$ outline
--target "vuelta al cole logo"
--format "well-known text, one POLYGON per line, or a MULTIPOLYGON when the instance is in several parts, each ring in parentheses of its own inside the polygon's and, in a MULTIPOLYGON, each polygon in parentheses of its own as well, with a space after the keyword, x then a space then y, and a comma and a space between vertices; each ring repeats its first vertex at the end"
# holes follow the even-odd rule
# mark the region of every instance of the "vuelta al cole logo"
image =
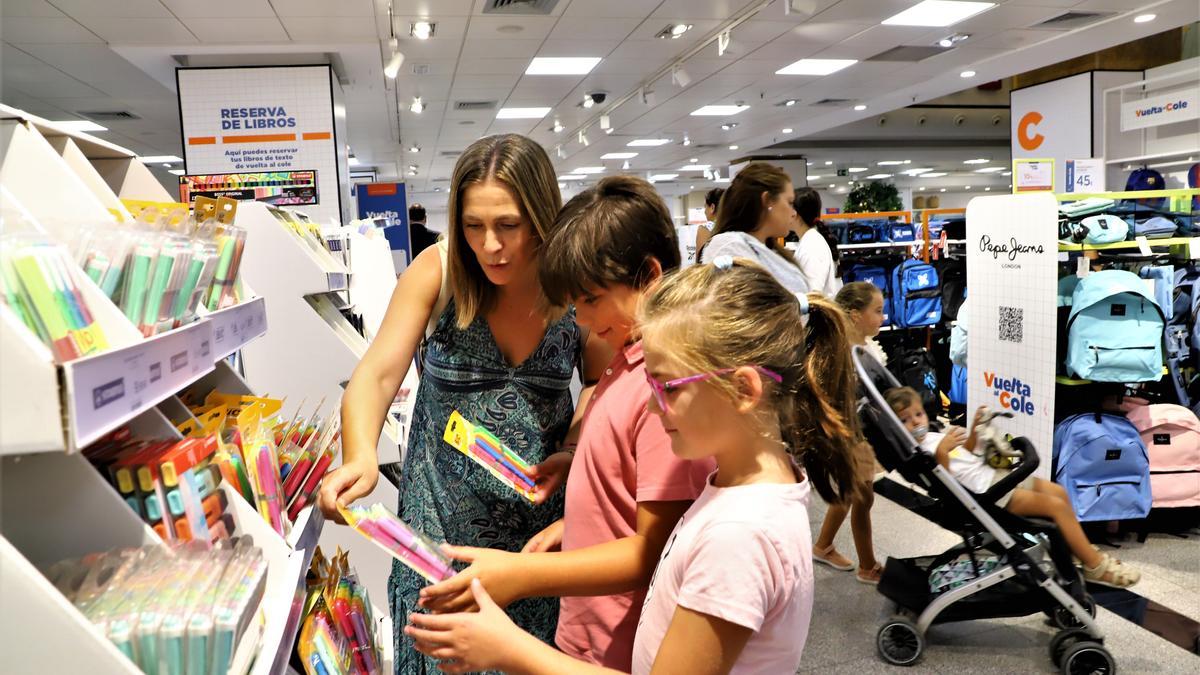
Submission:
POLYGON ((1035 406, 1032 400, 1032 388, 1018 378, 1007 378, 997 377, 996 373, 984 371, 983 375, 986 385, 993 393, 1002 409, 1031 416, 1035 414, 1035 406))
POLYGON ((1170 101, 1161 105, 1152 105, 1145 108, 1140 108, 1135 110, 1135 117, 1141 118, 1171 112, 1179 111, 1188 108, 1189 104, 1187 100, 1179 100, 1175 101, 1170 101))

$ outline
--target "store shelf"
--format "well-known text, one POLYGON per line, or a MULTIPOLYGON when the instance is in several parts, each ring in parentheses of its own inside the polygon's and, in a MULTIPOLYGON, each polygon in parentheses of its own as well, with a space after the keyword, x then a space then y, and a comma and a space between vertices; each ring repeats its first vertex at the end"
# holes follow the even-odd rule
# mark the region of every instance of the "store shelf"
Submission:
MULTIPOLYGON (((1141 244, 1136 241, 1124 241, 1107 244, 1089 244, 1059 243, 1058 248, 1059 252, 1082 251, 1094 251, 1139 249, 1141 244)), ((1159 239, 1147 239, 1146 244, 1153 248, 1196 245, 1198 237, 1175 237, 1159 239)))
POLYGON ((923 245, 923 241, 918 240, 907 242, 883 242, 859 244, 840 244, 836 247, 840 250, 880 249, 881 248, 905 248, 918 247, 923 245))
POLYGON ((242 348, 245 344, 267 332, 267 316, 264 297, 257 297, 228 308, 217 310, 207 316, 212 325, 212 347, 215 359, 222 359, 242 348))
POLYGON ((1195 148, 1173 151, 1156 153, 1113 159, 1109 159, 1105 161, 1105 165, 1113 165, 1127 163, 1137 163, 1163 159, 1171 159, 1177 157, 1182 157, 1189 158, 1200 154, 1195 148))
POLYGON ((213 369, 212 324, 207 320, 201 320, 189 325, 148 338, 144 342, 78 359, 62 366, 67 415, 66 422, 66 450, 76 451, 86 446, 195 381, 213 369))

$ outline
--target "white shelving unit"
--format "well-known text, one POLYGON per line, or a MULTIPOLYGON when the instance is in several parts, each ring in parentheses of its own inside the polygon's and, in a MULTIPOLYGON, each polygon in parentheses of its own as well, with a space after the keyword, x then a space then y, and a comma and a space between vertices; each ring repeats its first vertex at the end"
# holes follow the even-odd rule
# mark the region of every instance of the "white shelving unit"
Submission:
MULTIPOLYGON (((267 335, 269 306, 263 296, 205 315, 189 325, 146 339, 85 275, 80 275, 81 291, 111 345, 107 351, 57 365, 47 347, 5 306, 0 306, 0 352, 4 376, 0 381, 0 407, 6 418, 0 429, 0 568, 0 650, 5 654, 4 672, 25 673, 95 672, 136 674, 140 671, 40 573, 40 569, 60 560, 125 546, 163 545, 159 538, 127 505, 78 451, 113 429, 125 424, 146 438, 180 438, 174 422, 191 416, 175 395, 191 387, 249 388, 224 359, 267 335)), ((125 189, 151 174, 128 151, 94 138, 58 130, 51 124, 4 107, 0 121, 0 180, 6 208, 17 209, 32 225, 59 242, 69 242, 80 223, 111 222, 128 214, 113 189, 91 163, 99 161, 124 165, 125 189)), ((302 511, 286 539, 269 528, 252 506, 228 486, 223 486, 238 535, 250 534, 268 561, 267 585, 257 622, 249 629, 235 655, 233 673, 276 674, 285 671, 303 610, 304 578, 325 520, 312 506, 302 511)), ((120 197, 162 201, 170 198, 160 189, 120 197)), ((321 277, 327 285, 345 287, 345 272, 321 277)))

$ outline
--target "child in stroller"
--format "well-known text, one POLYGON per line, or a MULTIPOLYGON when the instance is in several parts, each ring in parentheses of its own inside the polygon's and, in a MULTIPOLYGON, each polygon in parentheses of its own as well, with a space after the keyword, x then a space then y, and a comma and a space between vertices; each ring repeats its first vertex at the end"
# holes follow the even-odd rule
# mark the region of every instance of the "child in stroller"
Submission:
POLYGON ((1021 616, 1044 612, 1060 630, 1050 642, 1050 657, 1064 673, 1115 673, 1116 663, 1103 644, 1104 638, 1095 619, 1095 603, 1088 594, 1082 574, 1075 568, 1068 545, 1053 522, 1018 516, 995 502, 1011 500, 1010 492, 1035 471, 1040 460, 1028 439, 1017 437, 1010 444, 1019 461, 980 495, 969 491, 917 441, 885 400, 883 393, 902 385, 868 353, 856 346, 854 354, 861 395, 859 409, 863 433, 884 469, 896 472, 927 495, 917 497, 914 511, 961 537, 963 542, 940 554, 901 559, 888 558, 878 589, 888 600, 884 621, 875 635, 879 655, 892 664, 908 666, 918 662, 924 649, 926 633, 934 623, 1021 616), (971 573, 944 585, 945 570, 954 565, 971 573))
MULTIPOLYGON (((1046 517, 1054 521, 1072 553, 1082 564, 1085 579, 1089 582, 1116 588, 1126 588, 1140 581, 1140 572, 1106 553, 1102 553, 1089 542, 1078 521, 1065 490, 1051 481, 1029 476, 1010 492, 997 498, 994 503, 1019 516, 1046 517)), ((928 431, 928 418, 922 404, 920 394, 908 386, 890 389, 885 395, 888 404, 925 452, 936 456, 938 463, 973 493, 982 494, 1007 475, 1006 471, 988 466, 983 452, 976 453, 976 438, 982 431, 987 409, 982 407, 977 413, 969 435, 960 427, 950 427, 945 434, 928 431)))

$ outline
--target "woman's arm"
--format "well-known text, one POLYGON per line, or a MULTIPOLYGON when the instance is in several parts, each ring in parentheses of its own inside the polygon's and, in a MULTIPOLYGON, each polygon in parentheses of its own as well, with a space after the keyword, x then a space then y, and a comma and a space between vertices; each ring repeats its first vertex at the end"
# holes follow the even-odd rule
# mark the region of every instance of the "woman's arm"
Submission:
POLYGON ((391 404, 410 367, 440 290, 442 273, 440 257, 435 247, 429 247, 416 257, 412 265, 400 276, 378 333, 352 375, 343 395, 341 410, 343 464, 324 478, 319 497, 319 505, 326 517, 342 523, 336 506, 348 504, 372 491, 378 479, 377 443, 391 404))

